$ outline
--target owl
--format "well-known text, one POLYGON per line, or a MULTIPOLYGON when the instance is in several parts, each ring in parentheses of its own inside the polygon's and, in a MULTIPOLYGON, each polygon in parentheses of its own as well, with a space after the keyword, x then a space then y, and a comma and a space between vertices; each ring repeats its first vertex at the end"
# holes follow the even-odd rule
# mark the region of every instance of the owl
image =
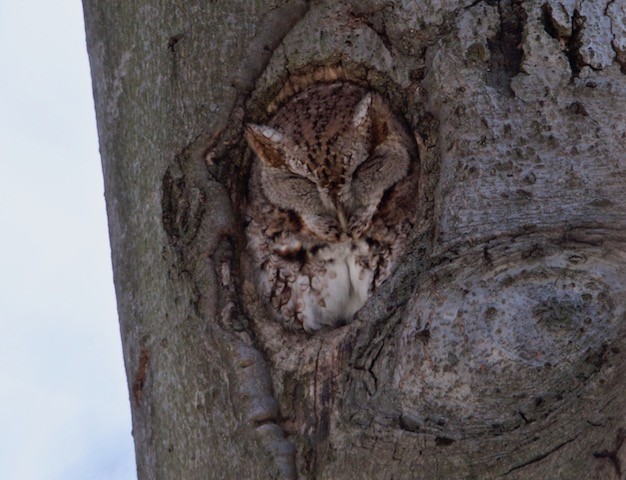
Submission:
POLYGON ((400 120, 381 96, 349 81, 317 83, 295 94, 280 107, 266 125, 247 124, 245 138, 253 153, 246 209, 246 233, 248 249, 257 274, 257 290, 277 319, 289 327, 301 328, 310 334, 324 327, 338 327, 348 322, 393 270, 403 252, 417 212, 417 147, 400 120))

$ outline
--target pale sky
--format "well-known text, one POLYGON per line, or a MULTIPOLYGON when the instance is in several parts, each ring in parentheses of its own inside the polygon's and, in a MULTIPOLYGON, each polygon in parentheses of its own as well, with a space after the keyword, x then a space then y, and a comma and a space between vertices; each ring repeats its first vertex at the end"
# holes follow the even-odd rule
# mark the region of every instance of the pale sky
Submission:
POLYGON ((80 0, 30 1, 0 0, 0 480, 136 480, 128 398, 124 373, 111 270, 101 170, 80 0))

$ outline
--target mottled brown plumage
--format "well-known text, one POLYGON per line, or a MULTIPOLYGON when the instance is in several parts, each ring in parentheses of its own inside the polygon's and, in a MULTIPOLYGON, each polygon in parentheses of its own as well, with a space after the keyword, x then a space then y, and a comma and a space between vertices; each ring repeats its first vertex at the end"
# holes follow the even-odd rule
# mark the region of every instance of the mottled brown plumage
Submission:
POLYGON ((310 333, 324 326, 337 326, 347 322, 392 271, 404 249, 408 233, 415 221, 417 151, 413 142, 381 96, 349 82, 338 81, 331 83, 318 83, 296 94, 277 110, 267 125, 249 125, 246 134, 247 141, 256 155, 252 167, 249 189, 247 237, 251 255, 257 269, 259 291, 279 319, 289 325, 300 325, 310 333), (394 205, 402 205, 402 210, 394 209, 394 205))

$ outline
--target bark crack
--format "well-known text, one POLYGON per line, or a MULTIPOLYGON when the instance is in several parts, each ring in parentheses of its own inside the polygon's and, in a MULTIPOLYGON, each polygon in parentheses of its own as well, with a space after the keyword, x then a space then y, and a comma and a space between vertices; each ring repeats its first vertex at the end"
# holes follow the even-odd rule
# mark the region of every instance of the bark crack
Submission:
POLYGON ((373 370, 376 363, 383 349, 384 345, 384 341, 382 341, 379 347, 368 366, 367 371, 370 375, 372 380, 373 385, 369 386, 369 382, 365 382, 368 393, 371 396, 373 396, 377 390, 378 386, 378 379, 376 375, 373 370))
POLYGON ((380 25, 376 25, 374 20, 369 19, 375 14, 379 14, 388 8, 393 8, 394 6, 393 2, 387 2, 374 10, 363 12, 358 12, 351 9, 348 13, 351 17, 365 25, 377 34, 380 39, 389 52, 393 55, 394 49, 393 43, 389 37, 384 16, 383 15, 380 21, 380 25))
POLYGON ((618 478, 622 479, 622 473, 623 471, 621 461, 619 457, 618 453, 626 441, 626 432, 624 429, 620 428, 617 433, 615 441, 615 445, 614 449, 610 451, 605 449, 606 450, 598 451, 593 453, 594 458, 601 459, 608 459, 613 465, 617 474, 618 478))
POLYGON ((579 434, 559 444, 553 448, 546 452, 536 455, 527 461, 513 467, 506 472, 503 476, 506 476, 515 471, 521 469, 538 462, 546 458, 554 453, 558 451, 565 446, 575 441, 580 435, 579 434))
POLYGON ((616 0, 609 0, 604 10, 604 15, 610 19, 610 29, 612 38, 611 42, 611 46, 615 54, 615 61, 620 64, 621 68, 620 69, 623 74, 626 74, 626 49, 620 49, 617 45, 616 33, 614 27, 615 22, 617 22, 617 18, 614 18, 611 14, 611 7, 615 4, 616 0))
POLYGON ((490 53, 488 81, 490 85, 506 92, 512 96, 513 92, 510 86, 511 79, 520 73, 523 54, 521 47, 522 43, 522 32, 527 19, 522 4, 519 0, 507 0, 498 3, 498 11, 500 18, 500 28, 496 36, 492 39, 488 39, 487 43, 490 53))
POLYGON ((554 18, 552 6, 548 3, 544 3, 541 8, 542 12, 542 22, 545 30, 549 35, 560 43, 561 49, 569 62, 571 73, 571 79, 577 78, 584 64, 580 53, 582 33, 584 28, 585 17, 581 16, 579 10, 575 9, 571 18, 571 31, 566 30, 563 26, 558 24, 554 18))

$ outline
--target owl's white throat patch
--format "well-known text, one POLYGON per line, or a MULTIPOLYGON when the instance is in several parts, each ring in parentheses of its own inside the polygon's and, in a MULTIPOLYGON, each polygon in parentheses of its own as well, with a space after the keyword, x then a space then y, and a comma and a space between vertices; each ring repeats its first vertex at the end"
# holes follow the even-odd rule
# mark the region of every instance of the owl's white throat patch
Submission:
POLYGON ((324 263, 325 267, 323 272, 312 279, 311 287, 319 292, 319 298, 324 300, 320 302, 312 302, 308 305, 309 311, 305 312, 303 326, 305 330, 311 332, 326 326, 333 326, 349 322, 357 311, 364 305, 367 300, 374 272, 359 265, 359 258, 363 258, 369 252, 366 242, 360 241, 356 243, 350 242, 331 244, 327 247, 316 252, 316 260, 324 263))

